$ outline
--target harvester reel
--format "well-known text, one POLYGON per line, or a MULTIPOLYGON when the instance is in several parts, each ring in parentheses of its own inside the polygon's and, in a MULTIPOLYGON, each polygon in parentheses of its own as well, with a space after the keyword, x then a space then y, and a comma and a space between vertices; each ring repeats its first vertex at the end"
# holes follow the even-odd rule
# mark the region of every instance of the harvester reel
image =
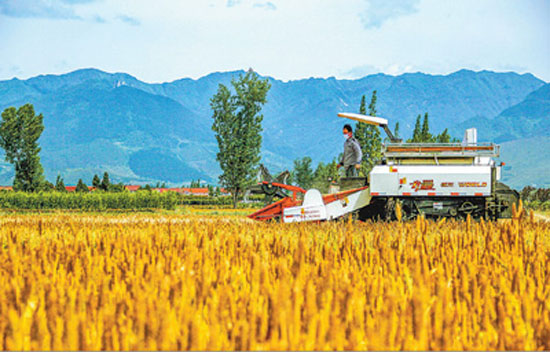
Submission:
POLYGON ((278 188, 274 186, 270 183, 263 183, 261 187, 264 194, 271 197, 275 195, 277 192, 278 188))

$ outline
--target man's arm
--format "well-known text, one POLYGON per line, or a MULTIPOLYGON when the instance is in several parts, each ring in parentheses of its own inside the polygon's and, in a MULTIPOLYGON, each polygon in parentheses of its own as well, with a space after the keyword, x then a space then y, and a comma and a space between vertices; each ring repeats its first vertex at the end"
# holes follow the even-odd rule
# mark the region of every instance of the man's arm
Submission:
POLYGON ((362 160, 363 156, 363 154, 360 146, 358 142, 354 142, 356 143, 353 143, 353 149, 355 153, 354 153, 356 157, 355 164, 360 164, 362 160))

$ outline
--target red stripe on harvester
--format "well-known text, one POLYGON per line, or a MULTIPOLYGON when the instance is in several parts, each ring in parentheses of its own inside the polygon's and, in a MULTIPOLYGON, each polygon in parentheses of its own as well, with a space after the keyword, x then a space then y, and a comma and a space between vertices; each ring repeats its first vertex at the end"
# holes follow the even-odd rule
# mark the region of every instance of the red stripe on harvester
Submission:
POLYGON ((437 194, 434 192, 428 192, 428 196, 434 196, 437 194))
POLYGON ((483 193, 474 193, 475 196, 483 196, 483 193))
POLYGON ((376 196, 380 194, 377 192, 371 192, 371 195, 376 196))
POLYGON ((451 196, 457 196, 460 194, 457 192, 451 192, 451 196))
POLYGON ((403 195, 405 196, 409 196, 412 194, 409 192, 403 192, 403 195))

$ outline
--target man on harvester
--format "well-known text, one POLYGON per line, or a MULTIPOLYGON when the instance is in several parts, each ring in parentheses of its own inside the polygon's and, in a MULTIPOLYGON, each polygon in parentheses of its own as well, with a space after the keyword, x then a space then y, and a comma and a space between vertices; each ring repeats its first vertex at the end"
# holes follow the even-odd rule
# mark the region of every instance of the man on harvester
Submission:
POLYGON ((352 127, 347 123, 343 128, 343 133, 346 139, 344 145, 344 152, 340 161, 337 167, 339 168, 343 166, 345 171, 345 177, 354 177, 358 176, 358 170, 360 169, 362 157, 362 152, 361 147, 359 143, 353 135, 352 127))

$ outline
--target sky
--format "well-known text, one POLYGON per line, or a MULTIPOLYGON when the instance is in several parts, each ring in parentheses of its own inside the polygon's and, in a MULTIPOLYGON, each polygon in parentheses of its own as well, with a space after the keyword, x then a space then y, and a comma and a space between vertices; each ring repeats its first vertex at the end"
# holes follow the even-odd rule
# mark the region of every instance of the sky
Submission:
POLYGON ((166 82, 187 77, 198 78, 213 72, 252 68, 260 74, 284 80, 290 80, 313 77, 331 77, 353 79, 380 72, 393 75, 409 72, 422 72, 432 74, 447 74, 463 69, 531 73, 546 82, 550 82, 550 0, 233 0, 0 0, 0 80, 15 78, 24 79, 41 74, 59 74, 90 67, 109 72, 124 72, 146 82, 166 82))

